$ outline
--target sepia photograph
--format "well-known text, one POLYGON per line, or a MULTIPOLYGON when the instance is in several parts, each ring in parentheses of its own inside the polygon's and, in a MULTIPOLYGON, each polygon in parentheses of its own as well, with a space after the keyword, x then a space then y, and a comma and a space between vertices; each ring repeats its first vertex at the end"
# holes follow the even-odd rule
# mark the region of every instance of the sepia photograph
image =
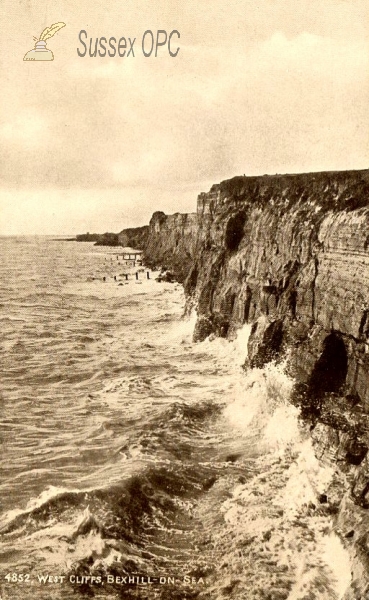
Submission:
POLYGON ((369 5, 367 0, 189 0, 107 0, 2 0, 0 50, 0 317, 1 321, 0 402, 0 600, 369 600, 369 5))

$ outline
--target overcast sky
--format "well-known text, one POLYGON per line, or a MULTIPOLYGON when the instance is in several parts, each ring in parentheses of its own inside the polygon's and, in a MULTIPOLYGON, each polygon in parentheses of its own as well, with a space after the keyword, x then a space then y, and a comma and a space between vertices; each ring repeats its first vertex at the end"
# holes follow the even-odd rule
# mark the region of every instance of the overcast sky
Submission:
POLYGON ((0 234, 69 234, 87 231, 118 231, 125 227, 146 224, 154 210, 194 212, 198 192, 207 191, 211 184, 236 175, 368 168, 369 164, 369 4, 367 0, 199 0, 156 0, 151 2, 140 0, 2 0, 0 9, 2 26, 0 41, 1 79, 0 116, 0 234), (82 58, 77 55, 78 35, 83 28, 90 37, 136 37, 134 58, 82 58), (162 47, 158 57, 144 58, 140 42, 146 29, 178 30, 180 50, 175 59, 162 47), (52 62, 23 62, 23 57, 45 27, 62 20, 67 25, 47 42, 56 59, 52 62))

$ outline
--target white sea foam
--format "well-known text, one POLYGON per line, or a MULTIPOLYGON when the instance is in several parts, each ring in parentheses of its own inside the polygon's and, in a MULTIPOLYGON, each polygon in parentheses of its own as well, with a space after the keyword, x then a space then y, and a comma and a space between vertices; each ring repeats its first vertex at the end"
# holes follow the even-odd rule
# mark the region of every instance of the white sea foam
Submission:
POLYGON ((11 522, 19 516, 27 514, 38 508, 50 500, 61 496, 65 494, 73 491, 77 492, 77 490, 68 490, 67 488, 54 486, 49 486, 44 490, 35 498, 31 498, 28 502, 24 509, 17 508, 7 511, 2 515, 1 522, 1 527, 3 527, 7 524, 11 522))
POLYGON ((344 547, 340 539, 333 532, 324 538, 323 553, 323 557, 325 561, 331 568, 335 582, 335 589, 339 600, 343 597, 351 581, 351 560, 347 551, 344 547))

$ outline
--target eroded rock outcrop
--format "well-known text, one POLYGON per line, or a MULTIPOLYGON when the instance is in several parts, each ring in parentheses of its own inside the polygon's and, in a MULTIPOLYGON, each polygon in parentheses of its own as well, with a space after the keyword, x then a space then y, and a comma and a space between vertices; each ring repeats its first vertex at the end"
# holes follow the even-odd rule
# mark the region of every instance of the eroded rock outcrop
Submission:
POLYGON ((177 213, 173 215, 166 215, 162 212, 155 212, 150 220, 148 236, 144 249, 144 256, 145 264, 152 268, 161 267, 168 269, 175 274, 176 279, 181 282, 188 276, 195 254, 197 235, 197 217, 196 213, 190 214, 183 214, 177 213))
POLYGON ((140 227, 132 228, 128 228, 121 231, 117 236, 118 244, 123 247, 130 247, 135 249, 142 250, 145 248, 148 239, 149 231, 149 227, 148 225, 140 227))

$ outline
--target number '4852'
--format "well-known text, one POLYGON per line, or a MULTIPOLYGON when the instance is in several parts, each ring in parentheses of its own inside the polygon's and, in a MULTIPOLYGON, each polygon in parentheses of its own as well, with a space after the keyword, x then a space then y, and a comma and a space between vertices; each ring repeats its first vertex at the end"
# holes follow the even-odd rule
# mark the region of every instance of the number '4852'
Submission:
POLYGON ((30 580, 30 576, 29 574, 17 573, 8 573, 5 577, 5 579, 9 582, 14 583, 29 582, 30 580))

